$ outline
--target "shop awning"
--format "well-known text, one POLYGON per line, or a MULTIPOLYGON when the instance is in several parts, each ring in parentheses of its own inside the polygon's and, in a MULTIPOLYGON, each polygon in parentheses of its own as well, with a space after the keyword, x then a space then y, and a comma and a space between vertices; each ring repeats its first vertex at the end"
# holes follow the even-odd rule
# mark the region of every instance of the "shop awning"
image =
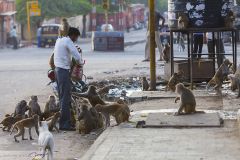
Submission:
POLYGON ((17 13, 16 11, 8 11, 10 12, 6 12, 0 13, 0 16, 9 16, 13 15, 17 13))

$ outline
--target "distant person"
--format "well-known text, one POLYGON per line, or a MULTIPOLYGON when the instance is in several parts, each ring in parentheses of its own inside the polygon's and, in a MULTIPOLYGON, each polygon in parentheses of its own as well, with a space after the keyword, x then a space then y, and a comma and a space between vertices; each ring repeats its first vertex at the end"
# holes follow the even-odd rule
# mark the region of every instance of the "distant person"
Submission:
POLYGON ((223 62, 223 60, 225 57, 223 54, 225 53, 224 44, 223 45, 223 41, 219 36, 219 40, 218 38, 215 33, 213 37, 213 32, 207 32, 206 36, 207 38, 207 44, 209 56, 209 58, 213 58, 214 57, 214 53, 218 54, 217 55, 217 63, 219 68, 220 66, 223 62), (214 41, 213 40, 214 37, 214 41))
POLYGON ((12 30, 10 32, 10 36, 12 41, 13 47, 13 49, 18 49, 18 45, 17 36, 16 26, 13 26, 12 30))
POLYGON ((41 42, 42 28, 40 26, 37 30, 37 45, 39 49, 41 46, 41 42))
POLYGON ((203 41, 204 33, 200 32, 196 32, 198 33, 194 33, 193 36, 194 45, 193 46, 193 57, 196 58, 196 57, 201 58, 202 51, 203 45, 203 41))
MULTIPOLYGON (((160 59, 158 60, 162 61, 163 60, 162 49, 162 45, 160 41, 160 34, 159 29, 160 31, 163 26, 164 26, 165 20, 164 18, 159 12, 155 11, 155 41, 158 48, 160 55, 160 59), (160 26, 160 20, 162 20, 162 24, 160 26)), ((150 59, 150 36, 149 27, 149 23, 148 23, 147 40, 145 47, 145 60, 144 58, 143 62, 145 61, 149 61, 150 59)))
POLYGON ((59 99, 61 111, 61 115, 59 125, 60 130, 74 131, 75 130, 74 126, 71 126, 70 120, 71 94, 71 87, 70 72, 72 60, 72 56, 75 59, 76 63, 82 64, 81 60, 81 56, 79 53, 78 49, 75 47, 74 42, 76 42, 80 35, 80 31, 76 28, 70 27, 68 33, 66 37, 62 37, 57 39, 54 50, 54 62, 56 77, 56 83, 57 81, 59 99))

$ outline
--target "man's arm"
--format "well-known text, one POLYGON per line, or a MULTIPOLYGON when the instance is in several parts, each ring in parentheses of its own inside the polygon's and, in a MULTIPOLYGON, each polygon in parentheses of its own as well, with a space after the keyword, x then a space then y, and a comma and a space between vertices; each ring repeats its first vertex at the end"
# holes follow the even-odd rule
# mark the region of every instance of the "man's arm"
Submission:
POLYGON ((69 41, 68 41, 66 45, 67 48, 72 55, 74 59, 75 59, 78 63, 80 59, 81 61, 81 57, 76 47, 73 42, 69 41))

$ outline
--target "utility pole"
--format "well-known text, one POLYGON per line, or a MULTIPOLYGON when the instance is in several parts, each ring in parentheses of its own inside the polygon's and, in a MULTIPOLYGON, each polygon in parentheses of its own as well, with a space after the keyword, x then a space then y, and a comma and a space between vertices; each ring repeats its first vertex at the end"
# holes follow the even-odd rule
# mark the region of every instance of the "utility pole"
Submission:
POLYGON ((92 21, 92 31, 96 31, 96 0, 92 0, 92 19, 91 17, 92 21))
POLYGON ((155 48, 155 7, 154 9, 155 4, 155 0, 148 0, 149 8, 149 26, 150 42, 150 90, 156 90, 156 65, 155 48))

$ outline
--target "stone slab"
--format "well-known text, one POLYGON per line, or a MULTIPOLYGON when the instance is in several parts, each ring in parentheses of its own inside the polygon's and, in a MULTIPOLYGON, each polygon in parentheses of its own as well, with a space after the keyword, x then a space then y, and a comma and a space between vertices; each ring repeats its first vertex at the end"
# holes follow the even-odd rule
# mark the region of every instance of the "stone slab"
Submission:
MULTIPOLYGON (((177 94, 173 92, 157 91, 139 91, 141 92, 137 91, 139 92, 134 92, 132 93, 128 96, 129 100, 149 100, 165 98, 173 98, 177 96, 177 94)), ((207 97, 212 96, 216 97, 218 95, 209 93, 207 91, 201 90, 194 90, 193 92, 196 98, 197 97, 207 97)))
POLYGON ((174 113, 150 113, 147 118, 145 127, 152 127, 156 128, 161 127, 159 128, 166 127, 221 127, 221 120, 218 114, 219 113, 199 113, 187 115, 174 116, 174 113))

